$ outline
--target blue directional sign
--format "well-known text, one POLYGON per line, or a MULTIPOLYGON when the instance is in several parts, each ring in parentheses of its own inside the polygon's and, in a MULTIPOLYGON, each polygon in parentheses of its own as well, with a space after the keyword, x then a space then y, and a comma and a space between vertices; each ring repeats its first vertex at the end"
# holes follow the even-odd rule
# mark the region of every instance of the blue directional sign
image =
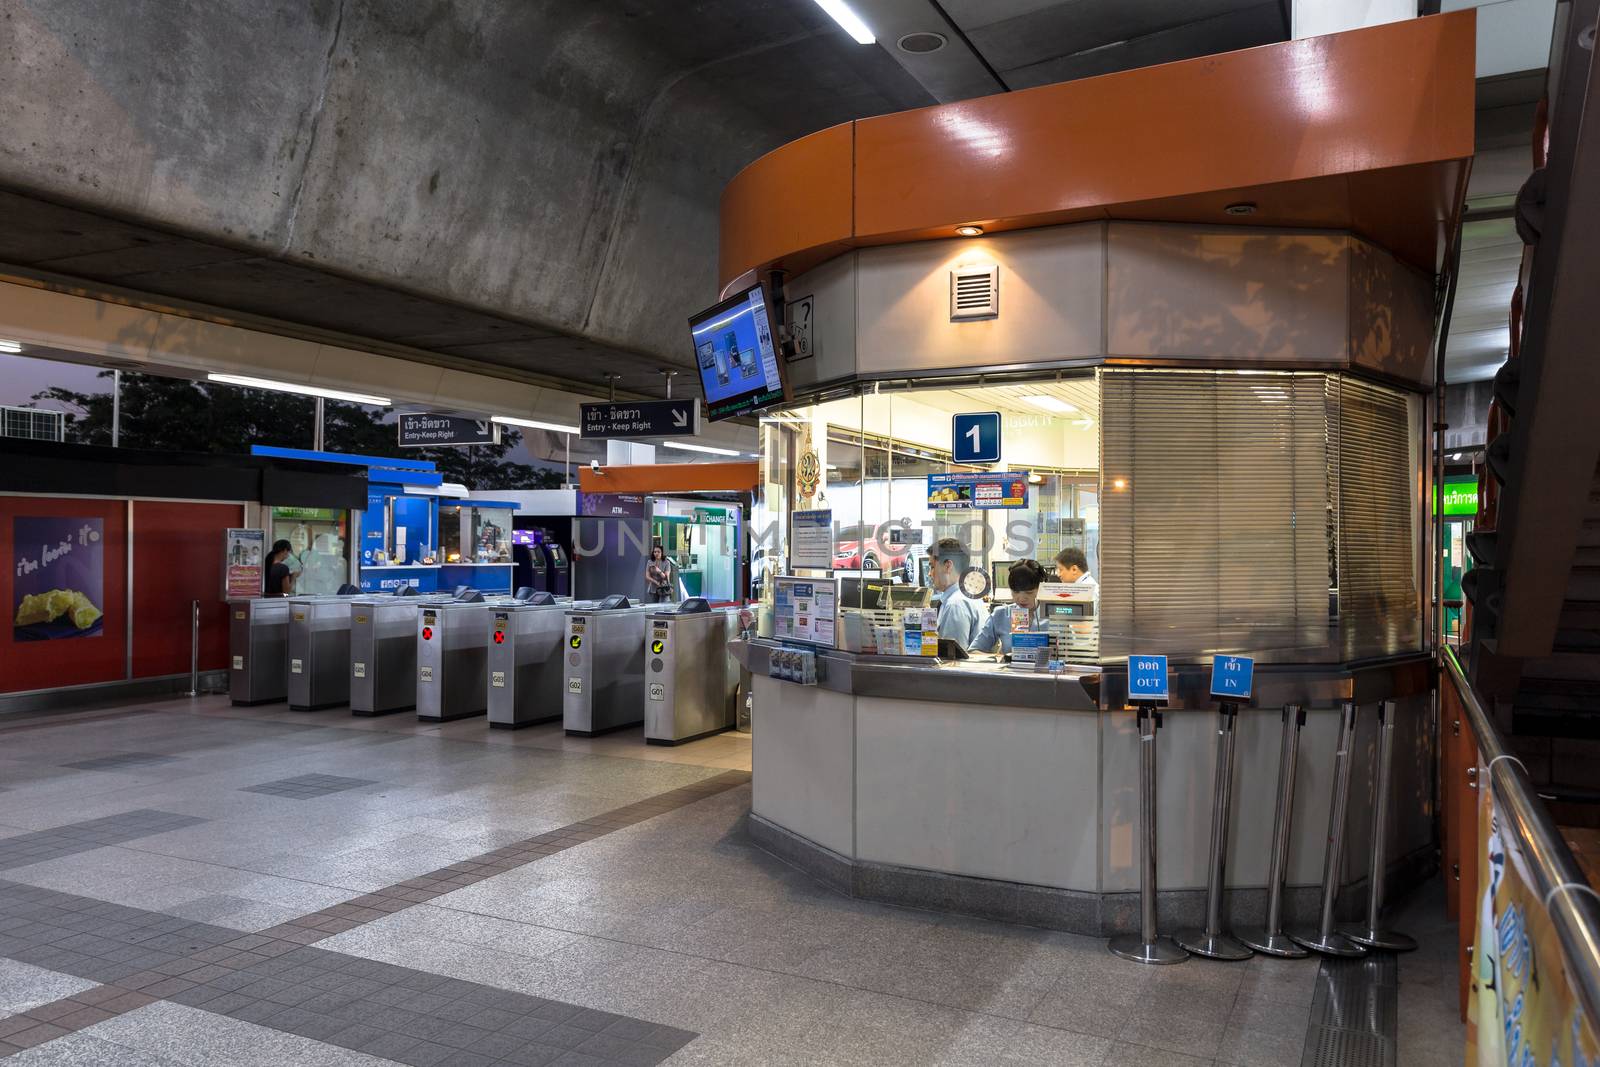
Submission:
POLYGON ((966 464, 978 464, 997 463, 1001 458, 1001 415, 997 412, 979 412, 975 413, 961 413, 953 415, 953 437, 952 458, 955 463, 966 464))
POLYGON ((1130 703, 1165 703, 1168 699, 1168 676, 1167 657, 1163 655, 1130 655, 1128 663, 1129 670, 1128 698, 1130 703))
POLYGON ((1214 655, 1210 687, 1211 695, 1226 700, 1241 701, 1250 699, 1253 682, 1253 659, 1247 657, 1214 655))

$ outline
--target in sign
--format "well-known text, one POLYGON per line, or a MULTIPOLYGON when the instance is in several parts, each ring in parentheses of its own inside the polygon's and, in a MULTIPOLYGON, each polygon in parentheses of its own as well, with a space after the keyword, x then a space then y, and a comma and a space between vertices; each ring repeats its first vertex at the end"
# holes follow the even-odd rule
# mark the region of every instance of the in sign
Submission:
POLYGON ((1137 704, 1146 703, 1165 703, 1168 699, 1168 676, 1167 657, 1163 655, 1131 655, 1129 659, 1129 702, 1137 704))
POLYGON ((1240 656, 1214 656, 1210 688, 1211 695, 1225 700, 1240 701, 1249 699, 1252 691, 1253 677, 1253 659, 1240 656))

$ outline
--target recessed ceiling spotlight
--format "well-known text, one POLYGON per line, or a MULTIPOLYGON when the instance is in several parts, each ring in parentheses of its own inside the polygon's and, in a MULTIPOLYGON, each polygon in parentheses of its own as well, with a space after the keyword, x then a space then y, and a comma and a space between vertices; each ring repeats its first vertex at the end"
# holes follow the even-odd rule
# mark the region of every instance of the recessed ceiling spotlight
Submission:
POLYGON ((897 46, 900 50, 909 54, 920 55, 932 53, 942 49, 947 43, 947 38, 940 33, 919 31, 907 34, 898 39, 897 46))
POLYGON ((960 236, 971 237, 982 235, 984 231, 981 226, 973 225, 963 225, 957 227, 955 232, 960 236))
POLYGON ((1253 202, 1238 202, 1227 205, 1224 210, 1226 214, 1237 216, 1247 216, 1255 213, 1257 209, 1257 205, 1253 202))

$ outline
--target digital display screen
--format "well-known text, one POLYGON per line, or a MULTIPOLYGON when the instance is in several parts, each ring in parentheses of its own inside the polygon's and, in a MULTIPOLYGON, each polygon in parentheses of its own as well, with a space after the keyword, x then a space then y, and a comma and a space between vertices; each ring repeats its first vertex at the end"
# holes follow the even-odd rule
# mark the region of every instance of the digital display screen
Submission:
POLYGON ((718 420, 748 413, 784 399, 772 321, 764 289, 759 283, 689 319, 699 375, 705 398, 707 419, 718 420))

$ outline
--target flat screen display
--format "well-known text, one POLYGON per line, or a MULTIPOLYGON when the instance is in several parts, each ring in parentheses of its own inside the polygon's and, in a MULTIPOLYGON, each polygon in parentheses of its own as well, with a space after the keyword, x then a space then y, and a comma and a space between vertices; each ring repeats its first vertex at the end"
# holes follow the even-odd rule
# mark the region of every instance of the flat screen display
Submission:
POLYGON ((784 398, 771 313, 763 286, 757 284, 689 319, 708 420, 718 420, 753 412, 784 398))

